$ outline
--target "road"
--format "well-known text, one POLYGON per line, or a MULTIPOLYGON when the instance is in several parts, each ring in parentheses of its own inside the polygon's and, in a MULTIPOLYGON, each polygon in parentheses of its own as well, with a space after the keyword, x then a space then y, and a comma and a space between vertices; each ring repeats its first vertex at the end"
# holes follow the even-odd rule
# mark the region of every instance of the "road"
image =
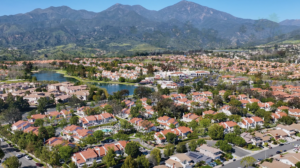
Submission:
POLYGON ((235 146, 234 148, 233 146, 233 154, 238 155, 236 156, 242 157, 250 154, 251 153, 247 151, 235 146))
MULTIPOLYGON (((240 148, 235 146, 234 148, 233 146, 233 154, 237 155, 237 156, 241 157, 251 154, 249 152, 240 148)), ((207 145, 211 146, 215 146, 216 141, 211 140, 207 140, 207 145)))
MULTIPOLYGON (((250 155, 256 159, 264 159, 270 157, 271 153, 272 155, 276 155, 277 150, 278 151, 289 150, 293 149, 295 144, 300 144, 300 141, 295 141, 297 142, 292 142, 291 144, 280 146, 275 147, 271 149, 265 150, 253 155, 250 155)), ((221 167, 224 168, 234 168, 243 167, 240 165, 240 161, 241 159, 238 160, 227 164, 226 163, 225 161, 225 166, 221 167)))
MULTIPOLYGON (((12 147, 9 147, 7 143, 5 142, 1 142, 1 147, 5 154, 4 158, 7 158, 12 156, 16 156, 17 154, 21 154, 21 153, 17 151, 18 150, 12 147)), ((32 160, 28 160, 24 157, 23 157, 18 160, 22 162, 22 163, 21 167, 24 168, 36 168, 36 163, 32 160)), ((3 168, 2 164, 0 167, 3 168)))

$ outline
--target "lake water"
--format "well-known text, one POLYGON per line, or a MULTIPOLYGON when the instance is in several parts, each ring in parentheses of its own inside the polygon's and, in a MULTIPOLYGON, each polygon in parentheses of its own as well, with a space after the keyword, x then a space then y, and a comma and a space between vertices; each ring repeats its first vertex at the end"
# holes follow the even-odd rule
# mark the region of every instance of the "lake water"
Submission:
POLYGON ((91 84, 99 87, 104 88, 108 91, 109 94, 113 94, 113 92, 114 92, 126 89, 129 91, 129 95, 133 95, 134 91, 134 89, 138 86, 130 85, 117 84, 101 83, 91 83, 91 84))
POLYGON ((51 81, 66 82, 66 81, 71 82, 76 82, 79 81, 74 78, 63 77, 65 76, 62 74, 57 73, 53 71, 41 71, 37 73, 32 74, 37 78, 37 81, 51 81))
MULTIPOLYGON (((75 82, 79 81, 73 78, 65 77, 63 76, 65 75, 57 73, 53 71, 42 71, 40 72, 32 74, 37 78, 37 81, 50 81, 67 82, 65 81, 71 82, 75 82)), ((99 87, 104 88, 108 91, 109 94, 113 94, 113 92, 119 91, 125 89, 129 90, 129 94, 132 95, 136 86, 132 85, 115 84, 103 83, 89 83, 99 87)))

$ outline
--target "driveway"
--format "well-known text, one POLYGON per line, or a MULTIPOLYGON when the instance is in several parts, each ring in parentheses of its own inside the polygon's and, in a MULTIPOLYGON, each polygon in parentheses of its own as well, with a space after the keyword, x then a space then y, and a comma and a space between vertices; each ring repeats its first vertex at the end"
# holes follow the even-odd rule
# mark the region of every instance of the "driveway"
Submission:
MULTIPOLYGON (((9 147, 7 143, 5 142, 1 142, 1 147, 5 154, 4 158, 7 158, 12 156, 16 156, 17 154, 21 154, 21 152, 18 152, 17 149, 13 148, 14 147, 9 147)), ((24 157, 23 157, 18 160, 22 163, 21 167, 24 168, 36 168, 36 163, 32 160, 28 160, 24 157)), ((2 164, 0 167, 3 168, 2 164)))

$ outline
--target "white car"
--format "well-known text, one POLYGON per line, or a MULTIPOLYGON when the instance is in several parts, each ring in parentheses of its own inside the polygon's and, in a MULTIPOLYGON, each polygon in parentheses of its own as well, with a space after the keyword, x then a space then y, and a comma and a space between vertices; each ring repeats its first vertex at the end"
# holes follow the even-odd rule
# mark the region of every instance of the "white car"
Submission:
POLYGON ((19 158, 23 157, 23 154, 17 154, 16 157, 19 158))
POLYGON ((32 160, 33 158, 27 155, 27 156, 24 157, 28 160, 32 160))

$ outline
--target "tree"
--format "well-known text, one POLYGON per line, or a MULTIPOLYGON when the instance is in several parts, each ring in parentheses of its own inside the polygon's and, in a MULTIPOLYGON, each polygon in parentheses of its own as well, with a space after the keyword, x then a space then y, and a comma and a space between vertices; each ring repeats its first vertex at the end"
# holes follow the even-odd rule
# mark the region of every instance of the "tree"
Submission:
POLYGON ((42 141, 43 139, 43 141, 48 139, 49 137, 48 132, 45 127, 40 127, 38 130, 38 136, 42 141))
POLYGON ((197 145, 196 140, 191 140, 193 141, 190 141, 189 145, 189 149, 192 151, 195 151, 197 147, 197 145))
POLYGON ((292 125, 290 124, 296 123, 296 118, 295 117, 287 116, 283 116, 283 117, 278 120, 278 121, 287 125, 292 125))
POLYGON ((204 139, 198 139, 197 141, 197 145, 201 145, 200 146, 204 144, 206 144, 206 140, 204 139))
POLYGON ((116 157, 116 155, 113 149, 109 148, 108 152, 107 153, 103 158, 104 159, 102 159, 104 163, 105 163, 107 167, 112 167, 116 165, 115 155, 116 157))
POLYGON ((232 146, 230 144, 229 145, 227 140, 226 140, 221 140, 217 141, 215 145, 223 151, 225 152, 229 152, 232 150, 232 146))
POLYGON ((138 155, 140 155, 139 146, 137 143, 138 142, 130 142, 126 145, 125 149, 125 153, 128 155, 132 156, 133 158, 137 158, 138 155))
POLYGON ((3 111, 2 114, 2 120, 11 124, 14 122, 18 121, 22 119, 22 114, 19 109, 18 109, 14 107, 9 107, 9 108, 3 111))
POLYGON ((133 96, 140 99, 144 97, 148 98, 152 95, 150 94, 154 91, 150 88, 142 86, 137 86, 139 87, 135 88, 133 96))
POLYGON ((98 130, 94 132, 93 135, 97 141, 98 142, 103 139, 104 135, 104 132, 100 130, 98 130))
POLYGON ((48 111, 47 110, 48 101, 46 97, 40 97, 42 98, 38 99, 38 104, 37 109, 38 113, 43 114, 48 111))
POLYGON ((183 153, 187 152, 186 143, 182 142, 178 144, 176 148, 176 151, 179 153, 183 153))
POLYGON ((4 161, 3 164, 6 168, 21 168, 22 162, 20 162, 16 156, 11 156, 13 157, 6 158, 8 159, 4 161))
POLYGON ((146 157, 145 155, 140 155, 142 156, 138 156, 136 160, 137 162, 138 167, 141 168, 146 168, 150 167, 150 165, 149 161, 146 157))
POLYGON ((34 126, 39 127, 39 126, 43 126, 44 122, 44 120, 42 119, 36 119, 34 123, 34 126))
POLYGON ((64 158, 65 163, 66 162, 71 158, 73 152, 73 148, 69 146, 61 146, 63 147, 59 147, 59 155, 63 160, 64 158))
POLYGON ((159 149, 155 148, 150 152, 150 156, 153 157, 154 161, 155 159, 155 164, 153 165, 159 165, 161 160, 161 154, 159 149))
POLYGON ((213 124, 215 125, 210 126, 208 130, 208 133, 210 137, 214 140, 223 139, 224 133, 223 134, 224 130, 223 126, 217 125, 219 124, 213 124))
POLYGON ((247 156, 247 157, 242 158, 240 162, 240 164, 244 167, 249 167, 253 165, 256 161, 256 159, 251 156, 247 156))
POLYGON ((200 119, 199 125, 204 128, 208 128, 211 124, 211 120, 209 119, 202 119, 201 121, 200 119))
POLYGON ((216 113, 218 114, 214 115, 213 119, 214 117, 214 119, 219 121, 220 122, 226 121, 228 117, 225 113, 216 113))
POLYGON ((300 168, 300 162, 298 162, 294 165, 298 168, 300 168))
POLYGON ((173 144, 169 144, 165 146, 164 150, 164 154, 165 156, 169 156, 173 155, 175 150, 175 146, 173 144))
POLYGON ((69 164, 69 168, 76 168, 77 167, 74 162, 72 162, 69 164))
POLYGON ((172 129, 176 128, 176 127, 172 122, 169 127, 172 129))
POLYGON ((215 96, 213 99, 213 103, 216 105, 222 106, 223 105, 223 101, 221 97, 219 96, 215 96))
POLYGON ((167 142, 172 143, 172 144, 176 142, 175 141, 177 137, 177 135, 173 133, 169 132, 166 134, 166 138, 167 142))
POLYGON ((125 82, 125 78, 124 77, 120 77, 119 80, 119 82, 125 82))
POLYGON ((259 109, 261 108, 259 107, 257 102, 255 102, 251 104, 249 102, 246 106, 246 108, 253 113, 254 113, 259 109))
POLYGON ((147 74, 149 75, 153 75, 154 70, 152 65, 150 63, 147 67, 147 71, 148 69, 147 74))
POLYGON ((129 156, 127 156, 124 162, 125 163, 123 163, 121 168, 137 168, 138 166, 137 167, 137 163, 131 156, 130 154, 129 156))
POLYGON ((5 155, 5 154, 2 149, 1 147, 0 150, 0 159, 2 159, 5 155))
POLYGON ((70 119, 70 124, 73 125, 78 125, 79 120, 77 116, 72 116, 70 119))

